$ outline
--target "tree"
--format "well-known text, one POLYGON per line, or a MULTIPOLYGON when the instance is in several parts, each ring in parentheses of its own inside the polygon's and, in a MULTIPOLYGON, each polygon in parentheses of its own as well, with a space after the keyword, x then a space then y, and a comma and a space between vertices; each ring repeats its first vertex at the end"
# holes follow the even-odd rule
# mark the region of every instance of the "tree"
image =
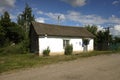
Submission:
MULTIPOLYGON (((19 43, 23 39, 23 34, 21 34, 23 32, 22 29, 17 24, 11 21, 9 13, 6 11, 4 12, 4 14, 1 16, 1 26, 2 26, 2 29, 1 30, 2 30, 1 32, 3 32, 4 31, 5 34, 4 34, 5 40, 4 41, 6 40, 6 41, 8 41, 8 43, 19 43), (3 29, 3 30, 2 29, 3 29)), ((5 43, 6 43, 6 42, 5 43)))
POLYGON ((17 43, 21 42, 24 38, 24 33, 21 27, 16 24, 17 23, 11 22, 11 28, 9 29, 10 31, 9 36, 10 34, 9 39, 9 40, 13 42, 13 43, 17 43))
POLYGON ((99 43, 103 43, 105 40, 105 36, 103 31, 98 31, 96 38, 97 36, 97 42, 99 43))
POLYGON ((86 38, 84 38, 82 39, 83 43, 84 51, 86 52, 88 49, 88 45, 90 40, 86 38))
POLYGON ((27 32, 29 32, 29 28, 31 21, 35 21, 34 14, 33 16, 32 11, 31 6, 30 8, 28 4, 26 4, 26 6, 23 12, 21 12, 23 13, 18 15, 17 23, 27 32))
POLYGON ((96 25, 91 25, 93 26, 88 25, 84 27, 86 28, 86 29, 94 35, 96 36, 97 32, 97 28, 98 29, 96 25))
POLYGON ((108 29, 104 31, 98 31, 97 34, 96 38, 98 50, 105 50, 109 48, 109 43, 113 42, 112 41, 112 37, 109 33, 109 29, 108 29))
POLYGON ((114 37, 114 42, 116 43, 120 43, 120 37, 116 37, 118 36, 114 37))
POLYGON ((1 14, 1 26, 2 26, 5 33, 5 40, 8 41, 9 41, 10 34, 9 36, 10 32, 11 24, 11 21, 10 16, 8 12, 6 10, 2 16, 1 14))
POLYGON ((5 11, 3 15, 1 17, 1 27, 2 25, 6 32, 7 30, 8 32, 8 29, 11 25, 11 21, 9 13, 6 11, 5 11))
POLYGON ((94 41, 94 45, 96 49, 97 43, 97 36, 96 38, 98 29, 96 25, 91 25, 93 26, 88 25, 84 27, 95 36, 94 41))
POLYGON ((0 24, 0 47, 2 47, 4 45, 5 41, 5 32, 2 26, 0 24))
POLYGON ((109 31, 109 27, 105 29, 107 30, 103 31, 99 31, 97 30, 97 26, 95 25, 89 26, 91 25, 88 25, 84 27, 95 36, 94 40, 96 41, 94 41, 95 49, 100 50, 105 50, 109 48, 109 43, 112 42, 112 36, 111 36, 109 31))
POLYGON ((18 16, 17 22, 19 26, 20 25, 24 31, 25 32, 24 39, 23 43, 26 43, 22 46, 26 48, 26 50, 29 50, 29 32, 31 21, 35 21, 34 15, 32 14, 32 10, 30 6, 27 4, 26 5, 24 10, 21 15, 20 13, 18 16))
POLYGON ((10 23, 11 21, 9 13, 6 11, 5 11, 3 15, 1 17, 1 21, 3 21, 5 23, 10 23))

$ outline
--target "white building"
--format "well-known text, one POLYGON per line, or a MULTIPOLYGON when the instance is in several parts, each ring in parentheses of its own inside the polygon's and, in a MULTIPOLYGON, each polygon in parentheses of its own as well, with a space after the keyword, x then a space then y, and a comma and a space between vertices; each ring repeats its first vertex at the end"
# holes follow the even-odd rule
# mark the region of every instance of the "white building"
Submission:
POLYGON ((86 51, 93 51, 94 49, 94 35, 93 35, 88 31, 84 28, 82 27, 77 27, 65 26, 57 25, 45 24, 36 22, 32 22, 30 28, 30 51, 35 53, 39 53, 37 54, 42 55, 44 49, 45 50, 48 46, 50 50, 50 55, 57 55, 62 54, 60 55, 64 54, 64 49, 67 44, 72 44, 73 46, 73 50, 74 54, 76 52, 80 52, 84 51, 85 47, 85 45, 83 43, 83 39, 89 39, 89 43, 86 49, 88 50, 86 51))

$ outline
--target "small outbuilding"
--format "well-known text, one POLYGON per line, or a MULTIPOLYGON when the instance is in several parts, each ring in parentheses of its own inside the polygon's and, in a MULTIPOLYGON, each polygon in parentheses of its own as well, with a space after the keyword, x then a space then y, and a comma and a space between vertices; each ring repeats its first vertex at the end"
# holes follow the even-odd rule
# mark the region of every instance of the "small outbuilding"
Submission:
POLYGON ((36 53, 40 54, 38 55, 43 55, 43 50, 47 49, 48 46, 50 50, 50 55, 60 55, 64 54, 65 46, 69 44, 72 44, 73 48, 73 52, 75 53, 78 52, 89 51, 93 51, 94 49, 94 35, 89 32, 88 30, 83 27, 79 27, 67 26, 57 25, 47 24, 36 22, 32 22, 30 28, 30 51, 36 53), (89 42, 87 46, 86 44, 85 46, 84 41, 86 38, 89 42))

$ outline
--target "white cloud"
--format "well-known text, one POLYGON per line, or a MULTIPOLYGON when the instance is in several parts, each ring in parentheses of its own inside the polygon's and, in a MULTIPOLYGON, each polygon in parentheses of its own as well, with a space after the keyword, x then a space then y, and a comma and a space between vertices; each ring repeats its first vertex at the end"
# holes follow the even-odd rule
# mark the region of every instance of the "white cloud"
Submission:
POLYGON ((69 20, 77 22, 84 24, 102 24, 108 21, 105 20, 105 19, 99 16, 95 15, 84 15, 78 12, 73 11, 69 11, 67 15, 66 15, 68 19, 69 20))
POLYGON ((100 25, 97 25, 98 31, 105 31, 104 27, 100 25))
POLYGON ((43 11, 39 11, 41 10, 37 11, 37 14, 43 14, 43 11))
POLYGON ((120 2, 120 0, 115 0, 117 1, 113 1, 112 4, 114 5, 118 5, 120 2))
POLYGON ((46 17, 47 15, 48 17, 53 19, 56 20, 58 19, 58 16, 60 16, 60 20, 65 20, 65 15, 60 13, 53 13, 49 12, 51 13, 45 13, 46 17))
POLYGON ((85 25, 86 24, 92 24, 99 25, 109 23, 116 24, 120 24, 120 18, 119 18, 114 15, 112 15, 112 16, 108 18, 104 18, 100 16, 93 14, 89 15, 85 15, 79 12, 73 11, 68 11, 68 13, 66 15, 67 20, 68 20, 80 23, 85 25))
POLYGON ((114 15, 113 14, 110 18, 109 16, 108 22, 118 24, 120 24, 120 18, 118 18, 114 15))
POLYGON ((16 1, 17 0, 1 0, 0 3, 0 7, 3 6, 15 7, 14 6, 14 5, 16 1))
POLYGON ((74 7, 80 7, 86 5, 86 0, 60 0, 63 1, 73 6, 74 7))
POLYGON ((55 13, 49 12, 45 12, 38 10, 40 11, 37 11, 38 16, 39 15, 43 15, 48 17, 54 20, 57 20, 58 18, 58 16, 60 16, 60 20, 65 20, 65 15, 61 13, 55 13))
POLYGON ((3 12, 5 9, 5 7, 0 7, 0 12, 3 12))
POLYGON ((8 8, 14 7, 15 5, 16 0, 0 0, 0 12, 2 12, 6 10, 8 8))
POLYGON ((110 29, 111 34, 115 36, 120 35, 120 25, 115 25, 114 27, 110 29))
POLYGON ((119 30, 120 32, 120 25, 115 25, 114 28, 115 30, 119 30))
POLYGON ((16 15, 10 14, 10 18, 12 19, 16 19, 16 15))
POLYGON ((114 24, 120 24, 120 18, 116 17, 118 16, 113 15, 107 18, 104 18, 98 15, 92 14, 86 15, 79 12, 73 11, 69 11, 65 14, 59 13, 45 12, 41 11, 37 11, 37 14, 40 15, 47 17, 48 17, 49 20, 55 21, 56 20, 57 21, 58 20, 58 16, 60 16, 60 20, 63 21, 72 21, 77 23, 78 24, 86 25, 89 24, 101 25, 102 24, 111 24, 109 23, 114 24))
POLYGON ((37 20, 36 21, 41 23, 45 23, 45 20, 47 19, 40 17, 35 19, 37 20))

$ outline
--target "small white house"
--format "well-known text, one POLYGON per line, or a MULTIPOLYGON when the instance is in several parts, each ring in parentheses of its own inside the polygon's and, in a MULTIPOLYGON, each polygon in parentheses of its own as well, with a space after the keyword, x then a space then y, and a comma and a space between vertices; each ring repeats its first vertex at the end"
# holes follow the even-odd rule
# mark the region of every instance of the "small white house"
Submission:
POLYGON ((50 50, 50 55, 57 55, 62 54, 60 55, 64 54, 64 49, 67 44, 72 44, 73 46, 73 50, 74 54, 76 52, 81 52, 85 50, 86 49, 88 51, 93 51, 94 49, 94 35, 93 35, 88 31, 84 28, 82 27, 77 27, 65 26, 57 25, 45 24, 36 22, 32 22, 30 28, 30 51, 35 53, 39 53, 39 55, 42 55, 44 49, 45 50, 48 46, 50 50), (89 43, 87 47, 86 48, 84 44, 83 43, 83 39, 88 39, 89 41, 89 43))

